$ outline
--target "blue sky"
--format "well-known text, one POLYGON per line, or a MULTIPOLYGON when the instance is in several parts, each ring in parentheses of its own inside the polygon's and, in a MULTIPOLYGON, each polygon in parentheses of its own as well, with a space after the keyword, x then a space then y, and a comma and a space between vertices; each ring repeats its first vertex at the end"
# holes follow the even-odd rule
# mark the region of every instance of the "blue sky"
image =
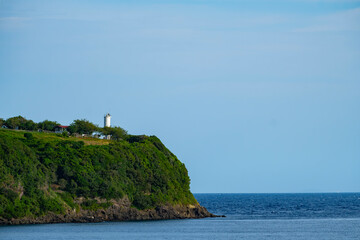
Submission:
POLYGON ((187 166, 192 182, 192 192, 333 192, 360 191, 360 1, 320 0, 294 0, 290 1, 240 0, 207 1, 203 0, 164 1, 16 1, 0 0, 0 117, 5 118, 21 115, 38 122, 47 119, 69 124, 75 119, 84 118, 101 125, 106 111, 112 114, 112 124, 121 126, 133 134, 157 135, 187 166))

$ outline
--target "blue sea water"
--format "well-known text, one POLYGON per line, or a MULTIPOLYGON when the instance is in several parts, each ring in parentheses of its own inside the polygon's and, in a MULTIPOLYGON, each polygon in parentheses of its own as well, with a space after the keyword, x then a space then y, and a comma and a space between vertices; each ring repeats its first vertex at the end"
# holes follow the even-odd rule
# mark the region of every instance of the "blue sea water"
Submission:
POLYGON ((295 239, 325 239, 329 240, 334 239, 360 239, 360 193, 328 193, 326 194, 194 194, 200 204, 206 207, 211 213, 228 216, 224 218, 215 218, 199 219, 129 222, 112 222, 77 224, 54 224, 11 226, 0 226, 0 240, 14 239, 18 240, 39 239, 53 240, 72 239, 175 239, 295 239))

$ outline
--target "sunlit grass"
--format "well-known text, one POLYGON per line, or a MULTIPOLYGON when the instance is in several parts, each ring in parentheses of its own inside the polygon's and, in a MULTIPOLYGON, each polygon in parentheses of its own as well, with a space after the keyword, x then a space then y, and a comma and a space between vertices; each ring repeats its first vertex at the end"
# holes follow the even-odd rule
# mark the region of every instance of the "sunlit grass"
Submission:
POLYGON ((49 132, 25 131, 27 130, 16 130, 10 129, 0 128, 0 132, 18 139, 24 139, 24 133, 29 132, 35 137, 33 138, 42 139, 40 140, 55 141, 67 140, 76 141, 82 141, 87 145, 108 145, 111 141, 112 140, 103 139, 88 137, 77 137, 71 136, 65 137, 61 134, 49 132))

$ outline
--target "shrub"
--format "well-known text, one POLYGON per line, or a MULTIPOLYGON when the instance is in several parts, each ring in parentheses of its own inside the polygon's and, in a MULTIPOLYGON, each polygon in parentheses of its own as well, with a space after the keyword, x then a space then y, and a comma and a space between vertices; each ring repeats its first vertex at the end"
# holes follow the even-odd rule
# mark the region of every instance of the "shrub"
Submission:
POLYGON ((30 140, 34 139, 33 135, 30 133, 24 133, 24 137, 28 140, 30 140))

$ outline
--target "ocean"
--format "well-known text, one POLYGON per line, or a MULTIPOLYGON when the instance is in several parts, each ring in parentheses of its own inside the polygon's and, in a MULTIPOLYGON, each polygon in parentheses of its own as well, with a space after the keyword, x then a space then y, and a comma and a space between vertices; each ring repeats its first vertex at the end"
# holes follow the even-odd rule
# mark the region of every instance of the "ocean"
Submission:
POLYGON ((79 239, 158 239, 250 239, 302 239, 306 240, 319 239, 333 240, 346 239, 360 239, 360 193, 322 193, 320 194, 195 194, 196 199, 211 212, 220 215, 226 215, 226 218, 215 218, 197 219, 126 222, 110 222, 78 224, 77 223, 9 226, 0 226, 0 240, 14 239, 19 240, 42 239, 46 240, 79 239))

